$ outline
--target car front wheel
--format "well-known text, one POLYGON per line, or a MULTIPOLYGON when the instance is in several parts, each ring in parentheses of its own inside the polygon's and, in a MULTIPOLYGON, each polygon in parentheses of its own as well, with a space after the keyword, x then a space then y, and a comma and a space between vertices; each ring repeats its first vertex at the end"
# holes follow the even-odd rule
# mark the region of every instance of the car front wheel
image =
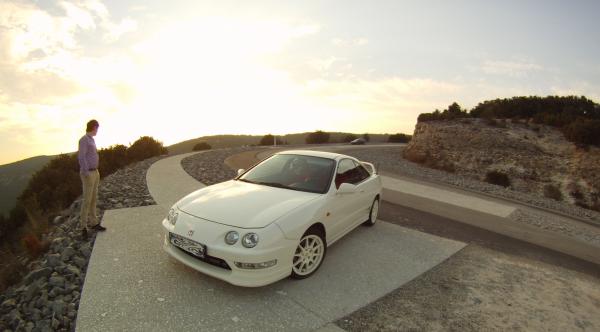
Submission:
POLYGON ((324 259, 326 252, 326 246, 324 238, 318 231, 309 229, 302 237, 300 240, 293 257, 293 264, 291 277, 295 279, 303 279, 308 277, 317 271, 324 259))

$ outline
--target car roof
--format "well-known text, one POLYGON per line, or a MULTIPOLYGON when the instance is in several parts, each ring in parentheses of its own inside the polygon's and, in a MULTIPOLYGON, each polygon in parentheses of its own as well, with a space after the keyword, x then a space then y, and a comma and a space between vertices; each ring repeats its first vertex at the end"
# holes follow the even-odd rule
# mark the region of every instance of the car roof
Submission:
POLYGON ((276 153, 279 154, 292 154, 319 157, 337 160, 340 159, 345 158, 356 159, 354 158, 346 155, 330 152, 319 151, 309 150, 285 150, 287 151, 283 151, 276 153))

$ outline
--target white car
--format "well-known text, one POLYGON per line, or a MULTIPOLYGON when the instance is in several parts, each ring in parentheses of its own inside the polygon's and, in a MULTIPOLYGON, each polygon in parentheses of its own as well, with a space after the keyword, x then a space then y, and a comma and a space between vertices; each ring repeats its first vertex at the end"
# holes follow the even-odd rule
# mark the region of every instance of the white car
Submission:
POLYGON ((162 223, 165 230, 164 249, 173 257, 192 268, 235 285, 253 287, 266 285, 287 277, 302 279, 315 273, 324 260, 327 247, 361 224, 373 225, 377 219, 382 188, 381 180, 372 164, 359 161, 353 157, 334 153, 296 150, 277 153, 246 171, 240 169, 235 179, 203 188, 184 197, 173 206, 162 223))

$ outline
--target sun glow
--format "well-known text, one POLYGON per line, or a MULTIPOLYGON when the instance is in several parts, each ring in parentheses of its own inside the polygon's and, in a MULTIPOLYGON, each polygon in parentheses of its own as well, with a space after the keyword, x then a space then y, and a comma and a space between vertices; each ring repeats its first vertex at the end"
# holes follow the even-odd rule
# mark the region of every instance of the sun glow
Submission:
POLYGON ((141 134, 149 132, 161 132, 160 137, 169 143, 207 134, 236 133, 284 133, 316 126, 310 115, 318 111, 318 107, 310 103, 303 95, 302 87, 293 81, 286 72, 276 69, 269 64, 269 57, 277 55, 291 39, 316 31, 315 27, 305 26, 293 27, 277 22, 247 22, 213 18, 205 20, 177 23, 160 30, 157 34, 133 47, 133 54, 136 64, 136 71, 127 79, 134 96, 120 116, 109 126, 111 131, 131 133, 131 123, 142 123, 142 128, 135 129, 141 134))

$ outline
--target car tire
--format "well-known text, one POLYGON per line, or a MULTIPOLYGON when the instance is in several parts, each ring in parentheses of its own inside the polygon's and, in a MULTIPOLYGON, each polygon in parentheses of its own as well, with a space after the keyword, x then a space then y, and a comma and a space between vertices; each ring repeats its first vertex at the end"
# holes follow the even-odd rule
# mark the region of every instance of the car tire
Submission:
POLYGON ((375 225, 378 216, 379 210, 379 197, 376 197, 373 202, 370 211, 369 215, 369 219, 363 223, 365 225, 370 227, 374 225, 375 225))
POLYGON ((291 278, 296 279, 304 279, 309 277, 315 273, 320 267, 326 255, 327 247, 324 237, 321 231, 315 228, 310 228, 301 238, 295 251, 292 260, 292 269, 291 278))

